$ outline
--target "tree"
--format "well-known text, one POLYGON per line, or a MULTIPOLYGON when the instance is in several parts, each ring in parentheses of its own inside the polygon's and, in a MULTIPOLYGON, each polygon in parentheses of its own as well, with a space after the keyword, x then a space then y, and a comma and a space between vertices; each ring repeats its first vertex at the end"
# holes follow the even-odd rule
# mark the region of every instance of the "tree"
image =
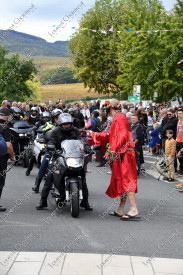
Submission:
POLYGON ((6 57, 8 51, 6 50, 1 46, 0 47, 0 89, 1 91, 0 96, 0 100, 6 99, 15 100, 21 100, 21 101, 31 96, 32 95, 32 91, 25 82, 34 78, 33 74, 37 73, 37 71, 35 67, 34 68, 33 60, 28 60, 25 58, 22 62, 20 59, 18 54, 13 55, 11 58, 6 57))
POLYGON ((43 75, 42 76, 40 80, 42 84, 48 80, 50 80, 48 85, 54 84, 77 83, 79 82, 78 79, 74 78, 74 77, 73 73, 71 69, 67 67, 66 67, 59 71, 59 73, 54 73, 58 70, 53 69, 48 71, 43 75), (55 77, 52 77, 53 76, 55 77))
POLYGON ((71 56, 74 56, 73 61, 73 70, 77 78, 84 82, 85 87, 94 88, 96 92, 105 94, 110 92, 119 94, 119 92, 132 94, 133 85, 142 85, 142 99, 148 99, 153 96, 154 90, 158 91, 159 100, 168 100, 178 91, 182 90, 182 71, 178 68, 177 63, 182 58, 183 52, 183 39, 182 32, 174 29, 182 29, 183 23, 182 19, 183 9, 181 0, 177 0, 174 10, 168 13, 163 6, 161 0, 121 0, 117 1, 107 0, 100 0, 95 2, 95 6, 86 13, 81 20, 80 25, 80 30, 74 34, 69 46, 71 56), (108 31, 113 25, 114 31, 101 34, 101 32, 92 32, 92 30, 103 30, 108 31), (157 31, 158 30, 173 30, 169 32, 157 31), (91 30, 82 30, 84 27, 91 30))
POLYGON ((97 30, 98 32, 94 32, 86 30, 77 31, 73 36, 69 44, 69 48, 70 56, 75 56, 73 59, 73 69, 75 76, 83 82, 85 87, 88 87, 90 91, 93 87, 97 93, 101 93, 108 94, 110 91, 117 94, 120 90, 120 85, 117 84, 116 80, 118 73, 118 67, 114 66, 114 63, 117 58, 117 54, 118 36, 116 32, 107 32, 112 26, 116 28, 117 23, 122 24, 122 20, 118 1, 106 0, 100 0, 96 1, 94 7, 88 10, 81 20, 80 24, 80 28, 87 28, 93 30, 97 30), (105 31, 102 33, 101 31, 105 31))

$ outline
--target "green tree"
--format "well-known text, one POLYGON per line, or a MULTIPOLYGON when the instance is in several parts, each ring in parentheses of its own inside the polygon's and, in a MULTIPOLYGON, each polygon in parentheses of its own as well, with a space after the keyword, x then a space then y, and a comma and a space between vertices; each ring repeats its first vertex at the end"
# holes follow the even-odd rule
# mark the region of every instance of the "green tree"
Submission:
POLYGON ((1 90, 0 96, 0 100, 6 99, 17 100, 23 100, 31 96, 32 95, 32 91, 25 82, 34 78, 33 74, 37 73, 37 71, 33 63, 33 60, 20 60, 18 53, 14 55, 10 58, 6 57, 8 51, 6 50, 1 46, 0 47, 0 92, 1 90))
POLYGON ((75 76, 81 80, 84 84, 84 86, 90 89, 94 88, 96 92, 101 93, 108 94, 109 90, 113 93, 118 93, 121 88, 117 83, 118 67, 113 65, 117 57, 118 36, 116 32, 107 32, 112 27, 116 29, 117 24, 122 24, 123 22, 121 15, 123 12, 118 1, 106 0, 100 0, 95 2, 94 7, 87 11, 81 20, 79 29, 86 28, 93 30, 98 30, 95 32, 84 30, 77 31, 73 36, 69 44, 69 48, 70 56, 76 56, 73 60, 73 69, 75 76), (108 33, 101 33, 102 30, 108 33))
POLYGON ((142 88, 142 99, 146 99, 153 98, 153 94, 155 90, 158 92, 158 100, 161 101, 170 99, 180 90, 182 85, 181 72, 177 65, 178 60, 181 59, 183 52, 182 41, 182 32, 178 31, 166 32, 155 32, 155 30, 175 30, 178 26, 179 21, 179 29, 182 22, 180 19, 181 10, 175 15, 176 11, 172 11, 169 15, 164 9, 160 1, 156 1, 132 0, 134 4, 127 12, 125 15, 125 19, 126 23, 124 27, 129 28, 133 31, 143 30, 147 32, 141 32, 137 35, 136 32, 123 32, 119 35, 121 40, 119 47, 120 56, 125 56, 122 60, 119 57, 120 70, 121 74, 118 78, 117 82, 119 85, 123 85, 125 91, 131 94, 133 85, 141 84, 142 88))
POLYGON ((48 86, 49 85, 54 84, 77 83, 79 82, 78 79, 74 78, 74 75, 71 69, 67 67, 66 67, 61 70, 60 71, 60 72, 55 74, 56 70, 54 69, 44 72, 40 80, 42 84, 43 83, 50 79, 48 86), (56 75, 53 77, 51 76, 56 75))

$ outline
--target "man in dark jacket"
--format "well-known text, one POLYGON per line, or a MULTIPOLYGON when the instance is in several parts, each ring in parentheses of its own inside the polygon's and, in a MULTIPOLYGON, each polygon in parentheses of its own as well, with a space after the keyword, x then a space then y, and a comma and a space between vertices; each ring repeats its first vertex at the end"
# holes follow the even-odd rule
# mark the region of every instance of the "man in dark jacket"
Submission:
MULTIPOLYGON (((48 143, 48 145, 54 145, 57 149, 61 149, 61 142, 65 140, 77 140, 81 139, 80 131, 76 128, 72 126, 73 119, 72 119, 71 115, 67 114, 61 114, 58 119, 57 123, 59 126, 55 128, 52 132, 51 137, 48 143)), ((48 170, 49 170, 43 189, 42 188, 41 199, 40 203, 36 208, 37 210, 41 210, 45 207, 47 207, 47 199, 52 186, 53 180, 53 175, 52 171, 53 167, 50 165, 48 170)), ((88 211, 92 211, 93 210, 90 206, 88 202, 88 190, 85 179, 85 172, 83 168, 82 174, 82 178, 83 180, 82 185, 83 195, 83 199, 80 205, 80 206, 84 208, 88 211)))
MULTIPOLYGON (((15 157, 13 147, 11 143, 11 132, 8 126, 8 123, 11 113, 10 109, 6 108, 1 108, 0 111, 0 133, 4 139, 8 147, 8 151, 5 155, 1 156, 0 157, 0 199, 1 197, 2 191, 5 184, 6 175, 7 171, 7 164, 9 157, 10 157, 12 161, 15 161, 15 157)), ((1 205, 0 207, 0 212, 6 211, 6 208, 3 208, 1 205)))
POLYGON ((75 110, 75 119, 76 119, 78 123, 78 127, 79 129, 84 128, 85 125, 84 118, 83 114, 80 112, 80 108, 78 106, 75 110))
POLYGON ((140 173, 141 166, 140 155, 144 152, 142 151, 143 139, 143 130, 142 126, 139 122, 139 117, 135 114, 131 116, 132 126, 131 125, 132 131, 133 142, 135 143, 135 150, 137 162, 138 171, 137 172, 138 176, 140 173))
POLYGON ((173 136, 174 139, 176 139, 176 135, 177 129, 178 118, 175 115, 175 111, 172 109, 168 109, 167 116, 167 118, 165 117, 162 122, 162 135, 163 139, 166 138, 166 130, 173 130, 174 135, 173 136))

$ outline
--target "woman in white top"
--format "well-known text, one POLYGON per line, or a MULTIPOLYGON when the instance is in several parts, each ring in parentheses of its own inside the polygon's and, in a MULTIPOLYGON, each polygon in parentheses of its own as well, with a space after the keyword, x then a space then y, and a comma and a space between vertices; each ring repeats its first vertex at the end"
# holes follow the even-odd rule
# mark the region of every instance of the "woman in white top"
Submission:
POLYGON ((81 110, 81 112, 86 120, 86 116, 88 120, 90 117, 90 112, 87 105, 84 105, 84 109, 81 110))

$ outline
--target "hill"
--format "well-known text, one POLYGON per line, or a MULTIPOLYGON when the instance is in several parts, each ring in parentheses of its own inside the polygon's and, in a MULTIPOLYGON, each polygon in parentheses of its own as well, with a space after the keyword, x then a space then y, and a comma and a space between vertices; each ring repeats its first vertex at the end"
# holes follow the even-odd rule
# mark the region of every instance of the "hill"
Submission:
POLYGON ((67 57, 68 55, 68 41, 57 41, 53 43, 50 43, 43 39, 35 36, 15 31, 11 30, 10 31, 0 30, 0 45, 2 45, 7 49, 14 53, 17 52, 23 55, 27 55, 34 51, 34 56, 46 56, 63 57, 67 57), (5 32, 7 32, 6 36, 2 37, 5 32))

